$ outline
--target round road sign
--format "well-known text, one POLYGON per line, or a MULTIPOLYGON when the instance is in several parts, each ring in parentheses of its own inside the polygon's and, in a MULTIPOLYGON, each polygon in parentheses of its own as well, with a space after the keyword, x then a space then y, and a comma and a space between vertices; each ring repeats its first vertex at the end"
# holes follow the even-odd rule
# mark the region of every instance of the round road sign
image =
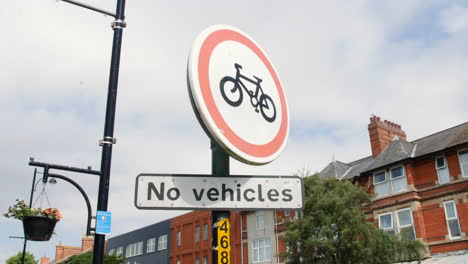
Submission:
POLYGON ((256 165, 266 164, 276 159, 284 147, 289 133, 289 118, 286 98, 279 78, 272 64, 264 52, 255 41, 241 31, 232 27, 223 25, 217 25, 204 30, 195 40, 190 53, 187 69, 189 92, 193 108, 201 124, 210 137, 226 150, 231 156, 245 163, 256 165))

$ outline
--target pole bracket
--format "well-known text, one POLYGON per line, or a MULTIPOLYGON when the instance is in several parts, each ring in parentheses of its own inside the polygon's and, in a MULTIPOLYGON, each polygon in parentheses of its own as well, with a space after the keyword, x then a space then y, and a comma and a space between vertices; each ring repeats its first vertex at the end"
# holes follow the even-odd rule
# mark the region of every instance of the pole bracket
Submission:
POLYGON ((104 146, 104 144, 111 144, 109 145, 115 144, 117 143, 117 139, 112 137, 107 136, 105 137, 104 138, 104 139, 99 141, 99 146, 104 146))
POLYGON ((127 23, 121 19, 116 19, 111 25, 113 29, 119 28, 121 29, 126 27, 127 23))

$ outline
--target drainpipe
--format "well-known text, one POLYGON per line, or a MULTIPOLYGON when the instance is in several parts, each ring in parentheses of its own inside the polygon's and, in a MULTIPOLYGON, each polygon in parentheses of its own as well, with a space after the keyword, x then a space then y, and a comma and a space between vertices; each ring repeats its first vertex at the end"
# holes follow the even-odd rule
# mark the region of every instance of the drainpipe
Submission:
POLYGON ((241 212, 239 212, 240 218, 240 238, 241 246, 240 244, 241 250, 241 264, 244 264, 243 245, 243 236, 242 238, 243 233, 243 229, 242 229, 243 227, 242 216, 241 212))
POLYGON ((277 216, 276 211, 273 211, 274 215, 274 230, 275 234, 276 248, 276 255, 277 263, 279 263, 279 244, 278 240, 277 223, 277 216))

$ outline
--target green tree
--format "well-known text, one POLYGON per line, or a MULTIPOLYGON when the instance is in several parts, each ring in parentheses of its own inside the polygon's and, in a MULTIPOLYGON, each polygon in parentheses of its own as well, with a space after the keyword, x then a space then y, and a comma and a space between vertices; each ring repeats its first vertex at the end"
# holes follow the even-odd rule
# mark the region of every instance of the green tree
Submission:
MULTIPOLYGON (((70 264, 92 264, 93 256, 93 252, 86 252, 86 253, 78 255, 71 256, 65 263, 70 264)), ((104 255, 103 263, 106 264, 120 264, 124 263, 125 259, 125 258, 121 256, 109 255, 104 255)))
MULTIPOLYGON (((19 252, 17 255, 13 256, 6 260, 6 264, 21 264, 22 262, 22 252, 19 252)), ((37 264, 38 262, 31 253, 27 252, 25 254, 24 264, 37 264)))
POLYGON ((347 181, 339 181, 332 179, 320 180, 317 174, 304 179, 305 206, 299 219, 287 223, 285 237, 289 250, 282 256, 287 258, 287 263, 293 264, 304 263, 334 263, 338 264, 359 263, 390 263, 402 259, 408 260, 421 258, 419 254, 424 245, 418 241, 409 241, 398 236, 391 235, 377 228, 371 223, 365 221, 365 215, 362 209, 362 205, 369 202, 371 197, 364 189, 347 181))

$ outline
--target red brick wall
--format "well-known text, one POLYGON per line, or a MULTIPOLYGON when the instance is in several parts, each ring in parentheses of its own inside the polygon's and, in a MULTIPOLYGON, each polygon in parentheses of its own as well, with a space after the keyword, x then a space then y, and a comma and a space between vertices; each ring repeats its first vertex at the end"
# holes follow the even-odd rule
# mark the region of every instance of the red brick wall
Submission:
POLYGON ((449 174, 451 175, 451 180, 456 180, 460 177, 459 176, 461 177, 461 170, 458 158, 458 156, 457 152, 453 151, 446 155, 447 162, 449 170, 449 174))
MULTIPOLYGON (((212 232, 211 211, 194 211, 183 215, 175 217, 171 220, 170 226, 171 232, 170 264, 176 264, 179 259, 182 264, 195 264, 195 260, 198 256, 201 264, 203 263, 203 257, 208 256, 208 263, 212 263, 212 256, 211 252, 212 240, 212 232), (208 240, 203 240, 203 232, 204 224, 208 224, 208 240), (195 242, 196 227, 200 225, 200 242, 195 242), (182 244, 179 248, 177 245, 177 232, 181 230, 182 244)), ((246 230, 246 221, 245 216, 238 215, 240 213, 231 212, 230 218, 231 222, 231 257, 232 263, 241 263, 241 230, 240 225, 241 217, 243 217, 242 221, 244 228, 243 230, 246 230)), ((247 263, 248 258, 246 246, 244 249, 244 263, 247 263)))
POLYGON ((443 205, 442 207, 437 204, 434 205, 425 207, 426 208, 421 208, 424 219, 424 223, 426 231, 426 235, 424 238, 423 236, 424 242, 432 242, 441 240, 445 240, 447 235, 448 235, 448 231, 445 219, 445 215, 443 205))
POLYGON ((81 247, 77 247, 67 246, 58 245, 57 247, 56 245, 56 250, 55 261, 57 261, 74 254, 80 253, 81 251, 81 247))
POLYGON ((430 246, 429 249, 431 254, 435 254, 440 253, 453 251, 464 250, 468 249, 468 241, 454 241, 448 243, 437 245, 430 246))

